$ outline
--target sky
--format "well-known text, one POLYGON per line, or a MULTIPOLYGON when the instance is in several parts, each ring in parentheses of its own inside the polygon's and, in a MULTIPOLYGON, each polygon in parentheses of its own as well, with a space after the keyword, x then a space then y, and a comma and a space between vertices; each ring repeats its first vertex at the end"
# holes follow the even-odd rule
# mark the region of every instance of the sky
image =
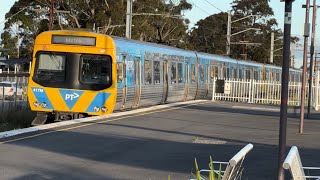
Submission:
MULTIPOLYGON (((183 15, 191 21, 190 27, 194 26, 198 20, 203 19, 210 15, 218 13, 222 11, 227 11, 231 10, 230 4, 233 0, 186 0, 193 5, 192 11, 186 11, 183 15)), ((298 36, 302 36, 303 32, 304 22, 305 18, 305 9, 302 8, 302 4, 305 4, 305 0, 295 0, 293 4, 292 23, 292 35, 298 36)), ((284 2, 280 2, 280 0, 271 0, 270 5, 272 8, 280 28, 283 29, 284 15, 284 2)), ((13 4, 14 4, 15 0, 0 0, 0 34, 3 30, 5 15, 10 9, 13 4)), ((301 66, 301 59, 297 61, 296 66, 299 67, 301 66)), ((310 16, 313 14, 311 10, 310 16)), ((311 4, 313 1, 311 0, 311 4)), ((320 18, 317 19, 320 20, 320 18)), ((311 18, 310 21, 311 23, 311 18)))

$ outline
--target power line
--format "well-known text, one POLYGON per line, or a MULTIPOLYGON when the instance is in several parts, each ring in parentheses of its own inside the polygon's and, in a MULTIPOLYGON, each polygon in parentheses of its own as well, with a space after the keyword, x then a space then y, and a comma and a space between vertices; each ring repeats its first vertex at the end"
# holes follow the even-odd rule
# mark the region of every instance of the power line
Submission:
POLYGON ((207 0, 205 0, 205 1, 216 9, 222 12, 224 12, 222 10, 217 7, 207 0))
POLYGON ((193 1, 189 0, 191 4, 202 11, 210 16, 211 16, 211 14, 207 12, 193 3, 193 1))

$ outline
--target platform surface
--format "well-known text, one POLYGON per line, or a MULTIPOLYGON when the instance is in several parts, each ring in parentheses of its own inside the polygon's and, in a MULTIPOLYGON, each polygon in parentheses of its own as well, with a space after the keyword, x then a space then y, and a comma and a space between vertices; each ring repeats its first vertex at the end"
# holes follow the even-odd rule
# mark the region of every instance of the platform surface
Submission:
MULTIPOLYGON (((119 117, 110 118, 92 123, 81 123, 64 127, 55 128, 50 130, 39 131, 1 139, 0 150, 0 179, 11 179, 15 180, 30 179, 114 179, 163 180, 168 179, 168 174, 174 180, 188 179, 194 166, 194 158, 197 158, 200 168, 207 168, 210 154, 215 161, 227 161, 237 152, 248 143, 252 143, 254 147, 245 160, 244 167, 243 179, 275 179, 277 173, 279 116, 279 108, 272 106, 267 106, 237 103, 221 102, 212 102, 208 101, 200 104, 192 104, 119 117)), ((320 115, 313 111, 313 119, 305 120, 305 135, 297 134, 299 122, 297 111, 293 109, 289 112, 287 141, 288 151, 292 145, 298 146, 303 164, 307 166, 319 166, 320 162, 319 152, 320 148, 320 115)))

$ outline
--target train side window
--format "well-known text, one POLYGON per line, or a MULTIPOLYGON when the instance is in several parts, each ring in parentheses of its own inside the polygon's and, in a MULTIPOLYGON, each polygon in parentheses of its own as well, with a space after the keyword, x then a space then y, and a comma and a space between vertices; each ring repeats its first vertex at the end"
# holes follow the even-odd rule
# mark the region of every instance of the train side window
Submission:
POLYGON ((234 75, 233 78, 237 79, 238 78, 237 69, 235 67, 234 71, 234 75))
POLYGON ((191 64, 191 82, 194 83, 196 82, 195 73, 195 64, 191 64))
POLYGON ((293 82, 294 82, 294 75, 292 73, 290 76, 290 81, 293 82))
POLYGON ((251 79, 251 71, 250 70, 246 70, 246 79, 251 79))
POLYGON ((177 83, 176 74, 177 71, 176 62, 171 62, 171 84, 173 84, 177 83))
POLYGON ((123 81, 123 63, 119 63, 118 61, 117 66, 117 81, 118 83, 122 83, 123 81))
POLYGON ((218 67, 214 66, 210 66, 210 78, 213 83, 213 79, 218 77, 218 67))
POLYGON ((148 60, 145 60, 144 67, 145 71, 144 75, 145 79, 145 83, 146 85, 151 84, 152 84, 152 61, 148 60))
POLYGON ((153 66, 154 64, 153 70, 154 68, 154 84, 160 84, 160 62, 158 61, 154 61, 153 66))
POLYGON ((178 78, 178 83, 183 83, 183 78, 182 67, 182 63, 178 63, 178 73, 177 80, 178 78))
POLYGON ((258 80, 259 79, 258 75, 259 77, 258 71, 254 71, 254 80, 258 80))
POLYGON ((210 80, 213 81, 214 75, 214 67, 212 66, 210 66, 210 80))
POLYGON ((280 75, 277 71, 276 76, 276 81, 280 81, 280 75))
POLYGON ((199 68, 200 82, 204 83, 205 81, 205 76, 204 67, 201 65, 200 64, 199 68))
POLYGON ((239 79, 243 79, 243 70, 241 69, 239 69, 239 79))
POLYGON ((230 68, 226 68, 226 72, 225 76, 226 78, 230 78, 230 68))

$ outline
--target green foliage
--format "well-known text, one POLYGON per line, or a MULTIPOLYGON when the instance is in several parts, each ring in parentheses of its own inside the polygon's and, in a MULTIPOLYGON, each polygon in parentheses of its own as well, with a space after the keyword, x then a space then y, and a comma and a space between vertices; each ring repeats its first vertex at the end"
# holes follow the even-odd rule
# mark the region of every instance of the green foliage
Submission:
MULTIPOLYGON (((259 28, 259 31, 250 30, 233 36, 232 35, 231 42, 254 43, 261 43, 261 45, 249 45, 241 44, 239 45, 231 44, 231 57, 238 59, 248 59, 263 63, 268 63, 270 58, 270 49, 271 33, 275 33, 275 39, 281 37, 282 33, 278 26, 277 20, 271 17, 275 14, 269 4, 269 0, 235 0, 231 3, 232 7, 232 16, 231 20, 234 21, 250 15, 256 15, 232 23, 231 35, 249 28, 259 28)), ((205 19, 204 19, 197 22, 196 27, 191 30, 189 42, 190 42, 195 50, 210 53, 224 55, 226 54, 226 48, 228 13, 223 12, 206 17, 205 19)), ((281 50, 275 53, 274 61, 276 65, 281 65, 282 56, 276 56, 282 54, 281 50)), ((281 47, 279 40, 275 45, 275 50, 281 47)), ((298 39, 294 36, 291 41, 295 43, 298 39)))
MULTIPOLYGON (((31 123, 34 118, 35 118, 36 114, 35 112, 30 111, 30 109, 24 106, 22 106, 18 103, 27 103, 25 102, 17 102, 17 106, 16 107, 13 101, 9 106, 10 106, 9 110, 3 111, 1 112, 0 119, 0 132, 17 129, 26 128, 31 126, 31 123)), ((0 107, 1 111, 2 109, 2 107, 0 107)))
POLYGON ((198 26, 197 28, 193 28, 190 35, 190 39, 189 41, 193 44, 193 48, 198 51, 210 53, 215 54, 225 54, 226 44, 227 20, 227 13, 223 12, 221 13, 212 15, 204 19, 197 22, 196 26, 198 26))
POLYGON ((214 180, 215 178, 214 170, 214 166, 211 155, 210 157, 210 161, 209 165, 210 169, 209 178, 210 180, 214 180))
MULTIPOLYGON (((217 173, 218 179, 219 180, 223 179, 222 178, 222 164, 220 164, 219 169, 219 171, 215 173, 214 166, 214 164, 211 156, 210 155, 209 170, 206 170, 206 172, 209 172, 209 180, 215 180, 216 175, 217 173)), ((202 175, 201 175, 198 164, 196 158, 195 159, 195 174, 191 173, 192 175, 193 176, 194 176, 196 180, 202 180, 206 179, 206 176, 202 175)))
MULTIPOLYGON (((181 47, 185 47, 185 42, 187 38, 187 29, 186 20, 179 18, 183 11, 189 10, 193 7, 185 0, 139 0, 134 2, 133 12, 137 14, 146 13, 150 13, 147 15, 133 15, 133 25, 132 38, 134 39, 159 43, 181 47)), ((126 0, 62 0, 54 2, 54 6, 56 10, 54 14, 53 30, 73 28, 78 28, 93 29, 93 27, 99 28, 100 32, 106 34, 125 37, 126 11, 126 0)), ((32 53, 32 47, 36 36, 42 32, 48 30, 49 20, 49 16, 50 0, 18 0, 6 15, 8 20, 5 24, 5 30, 1 37, 4 47, 12 49, 10 55, 18 57, 18 50, 17 45, 20 44, 20 57, 31 57, 32 53)))

